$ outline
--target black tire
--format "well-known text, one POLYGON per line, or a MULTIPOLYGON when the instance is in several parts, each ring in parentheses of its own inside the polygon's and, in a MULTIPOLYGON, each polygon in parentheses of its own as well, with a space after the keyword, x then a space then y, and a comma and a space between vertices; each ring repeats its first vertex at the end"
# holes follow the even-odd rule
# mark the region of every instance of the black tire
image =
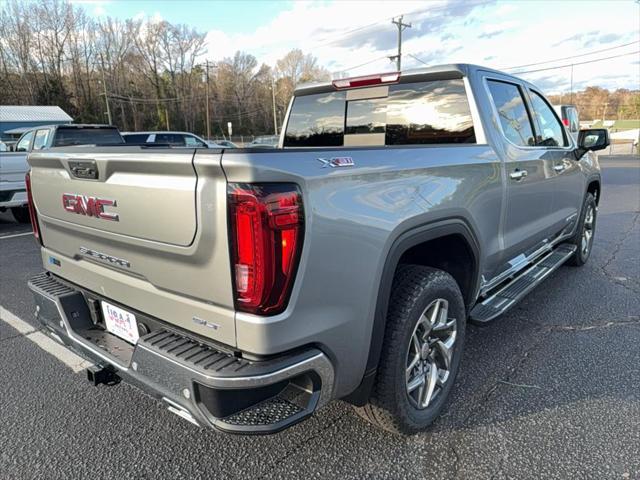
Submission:
POLYGON ((391 432, 403 434, 413 434, 423 430, 431 424, 444 407, 456 377, 463 349, 466 319, 463 297, 455 280, 447 272, 427 267, 410 265, 403 267, 397 272, 390 300, 384 342, 374 387, 368 404, 362 407, 356 407, 356 412, 366 420, 379 427, 391 432), (453 345, 448 377, 433 400, 423 409, 418 408, 411 398, 407 386, 408 380, 405 376, 408 361, 411 357, 411 347, 416 327, 423 313, 438 299, 444 299, 448 304, 448 313, 444 316, 448 318, 450 323, 455 323, 455 341, 453 345))
POLYGON ((16 221, 20 223, 30 223, 30 218, 29 211, 27 206, 22 206, 24 207, 15 207, 11 208, 11 211, 16 221))
POLYGON ((591 254, 595 233, 597 217, 597 207, 595 199, 591 193, 587 193, 583 202, 580 219, 574 237, 568 243, 575 245, 577 249, 573 256, 566 262, 567 265, 574 266, 582 266, 587 262, 591 254), (592 231, 588 242, 586 252, 583 246, 583 237, 586 226, 592 231), (590 210, 593 216, 589 226, 586 221, 590 210))

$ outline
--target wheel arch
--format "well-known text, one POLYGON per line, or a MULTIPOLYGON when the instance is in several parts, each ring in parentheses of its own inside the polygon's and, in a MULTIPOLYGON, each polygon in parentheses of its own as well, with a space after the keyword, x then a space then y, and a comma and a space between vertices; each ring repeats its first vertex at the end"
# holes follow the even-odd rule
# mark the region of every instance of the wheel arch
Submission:
POLYGON ((467 310, 474 302, 479 289, 480 277, 480 245, 472 228, 465 219, 457 217, 422 225, 410 229, 397 236, 390 247, 386 256, 379 284, 372 329, 369 345, 369 354, 362 382, 353 393, 343 399, 356 405, 364 405, 368 400, 374 381, 382 349, 386 327, 386 319, 394 276, 397 268, 403 256, 413 248, 426 243, 449 237, 459 238, 467 248, 472 262, 470 278, 468 288, 463 293, 467 310))
POLYGON ((590 192, 594 197, 596 201, 596 205, 598 205, 600 200, 601 194, 601 179, 599 175, 595 175, 597 176, 592 176, 587 179, 587 186, 585 194, 590 192))

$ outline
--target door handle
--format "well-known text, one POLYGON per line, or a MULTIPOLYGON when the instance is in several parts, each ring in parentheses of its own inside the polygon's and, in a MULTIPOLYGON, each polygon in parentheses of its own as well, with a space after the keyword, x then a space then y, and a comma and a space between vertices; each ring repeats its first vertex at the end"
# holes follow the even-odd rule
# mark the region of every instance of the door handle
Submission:
POLYGON ((510 178, 516 180, 520 180, 527 176, 528 172, 525 170, 516 169, 516 170, 510 173, 510 178))
POLYGON ((560 165, 556 165, 553 167, 556 172, 562 172, 566 168, 564 164, 558 164, 560 165))

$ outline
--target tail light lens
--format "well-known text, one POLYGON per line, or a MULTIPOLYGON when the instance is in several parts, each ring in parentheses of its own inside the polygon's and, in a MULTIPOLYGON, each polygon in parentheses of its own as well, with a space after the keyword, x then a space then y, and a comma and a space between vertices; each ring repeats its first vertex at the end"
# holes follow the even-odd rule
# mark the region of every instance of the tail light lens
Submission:
POLYGON ((243 311, 264 315, 278 314, 286 308, 296 271, 302 245, 304 216, 300 190, 296 185, 275 183, 267 184, 244 184, 230 183, 228 187, 228 199, 230 218, 230 231, 232 263, 234 278, 236 308, 243 311))
POLYGON ((35 238, 43 245, 42 238, 40 232, 38 223, 37 214, 33 200, 31 184, 30 175, 30 171, 25 174, 25 181, 27 193, 28 203, 28 207, 30 218, 30 220, 35 238))
POLYGON ((562 124, 563 123, 565 127, 569 127, 569 119, 565 118, 563 118, 562 120, 562 124))

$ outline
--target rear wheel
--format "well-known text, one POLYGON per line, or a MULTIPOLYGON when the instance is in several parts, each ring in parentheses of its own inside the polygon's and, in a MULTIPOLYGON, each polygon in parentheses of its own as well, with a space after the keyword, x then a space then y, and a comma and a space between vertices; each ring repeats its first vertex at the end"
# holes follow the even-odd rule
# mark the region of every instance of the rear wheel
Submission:
POLYGON ((15 207, 11 208, 11 211, 16 221, 20 223, 28 223, 30 222, 30 218, 29 211, 27 206, 22 206, 24 207, 15 207))
POLYGON ((590 256, 593 244, 597 217, 597 207, 594 196, 590 193, 587 193, 584 200, 580 220, 577 228, 576 233, 569 243, 576 245, 576 252, 567 262, 568 265, 577 266, 581 266, 585 264, 590 256))
POLYGON ((423 266, 407 266, 401 268, 395 278, 389 309, 384 343, 375 384, 369 404, 355 409, 361 416, 375 425, 392 432, 407 434, 415 433, 428 427, 442 410, 455 380, 462 353, 466 319, 463 299, 456 281, 446 272, 423 266))

